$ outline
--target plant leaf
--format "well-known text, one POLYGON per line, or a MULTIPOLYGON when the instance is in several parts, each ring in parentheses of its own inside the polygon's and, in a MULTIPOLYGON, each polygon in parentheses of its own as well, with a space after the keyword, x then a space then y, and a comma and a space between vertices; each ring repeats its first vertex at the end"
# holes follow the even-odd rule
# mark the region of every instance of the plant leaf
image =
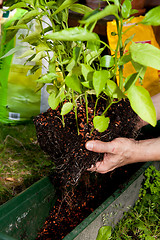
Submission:
POLYGON ((60 6, 53 14, 53 16, 60 12, 64 9, 68 8, 69 7, 77 1, 78 0, 65 0, 60 6))
POLYGON ((95 33, 90 32, 86 29, 79 27, 73 27, 75 28, 70 28, 62 30, 58 32, 53 32, 55 33, 48 34, 43 37, 46 39, 56 40, 65 41, 95 41, 99 41, 99 38, 97 38, 97 34, 95 33))
POLYGON ((104 132, 108 127, 110 119, 108 118, 110 117, 106 117, 103 115, 99 116, 95 116, 93 120, 93 122, 95 129, 96 129, 100 132, 104 132))
POLYGON ((117 98, 122 99, 120 98, 125 98, 125 95, 123 93, 114 81, 110 80, 107 80, 107 83, 105 91, 107 95, 108 95, 113 98, 117 98))
POLYGON ((40 67, 41 69, 41 66, 39 65, 35 65, 27 72, 27 76, 34 74, 40 67))
POLYGON ((109 5, 107 6, 101 11, 100 11, 97 13, 93 15, 92 15, 88 18, 84 20, 82 19, 80 22, 80 23, 85 24, 89 24, 93 22, 95 22, 107 16, 112 15, 117 16, 115 17, 119 19, 118 14, 118 6, 114 5, 109 5))
POLYGON ((130 0, 125 0, 122 5, 121 11, 123 19, 124 18, 129 18, 132 7, 131 2, 130 0))
POLYGON ((70 102, 66 102, 68 103, 64 103, 61 110, 61 115, 65 115, 70 112, 73 108, 73 104, 70 102))
POLYGON ((41 60, 42 58, 46 57, 46 53, 43 51, 39 52, 38 52, 34 58, 31 60, 37 62, 41 60))
POLYGON ((131 61, 132 60, 131 55, 132 54, 126 54, 122 56, 118 61, 118 65, 121 66, 131 61))
POLYGON ((94 71, 94 69, 90 66, 86 64, 81 64, 81 68, 82 74, 86 81, 88 80, 88 75, 89 73, 94 71))
POLYGON ((29 22, 30 21, 35 18, 35 17, 40 15, 40 12, 37 10, 31 10, 33 11, 28 11, 18 22, 17 24, 19 25, 20 24, 25 24, 29 22))
POLYGON ((42 77, 37 80, 37 82, 44 83, 52 83, 52 81, 58 77, 58 75, 54 73, 49 73, 42 76, 42 77))
POLYGON ((100 70, 102 71, 95 71, 93 75, 93 85, 96 92, 96 96, 98 97, 101 92, 105 89, 105 85, 106 85, 108 78, 109 80, 110 75, 109 71, 105 70, 100 70))
POLYGON ((23 42, 29 42, 27 43, 32 44, 38 42, 39 42, 39 38, 41 38, 41 36, 39 32, 33 32, 27 36, 23 39, 23 42))
POLYGON ((114 58, 113 57, 109 55, 107 55, 103 56, 100 60, 100 66, 103 67, 109 68, 113 66, 114 64, 114 58))
POLYGON ((25 47, 26 46, 15 46, 17 47, 13 48, 6 53, 6 54, 1 57, 0 58, 0 59, 5 58, 17 52, 21 49, 25 47))
POLYGON ((75 91, 79 92, 80 94, 81 92, 81 83, 77 75, 71 75, 73 76, 68 76, 65 78, 65 82, 67 86, 75 91))
POLYGON ((138 78, 136 77, 138 77, 138 73, 134 73, 126 77, 124 84, 124 87, 126 91, 133 85, 135 84, 138 78))
POLYGON ((87 12, 92 12, 93 10, 87 6, 83 5, 84 4, 80 4, 76 3, 78 4, 74 4, 68 8, 70 8, 70 10, 71 10, 78 13, 83 14, 85 14, 87 12))
POLYGON ((158 6, 154 8, 147 12, 144 18, 141 23, 146 25, 159 26, 160 24, 160 6, 158 6))
POLYGON ((22 2, 19 2, 13 5, 6 10, 11 11, 14 9, 19 8, 24 8, 24 9, 28 8, 28 5, 26 3, 22 2))
POLYGON ((100 228, 98 232, 98 234, 96 240, 108 240, 109 238, 110 236, 111 238, 111 228, 112 230, 111 226, 104 226, 100 228))
POLYGON ((147 122, 153 126, 156 126, 157 121, 156 118, 156 112, 153 103, 149 94, 147 90, 140 86, 136 86, 134 85, 128 89, 127 94, 128 97, 132 108, 140 117, 143 120, 147 122))
POLYGON ((160 49, 159 49, 152 45, 147 43, 144 44, 140 43, 132 43, 130 46, 129 50, 131 54, 131 58, 136 62, 144 66, 147 66, 160 70, 160 49))
POLYGON ((56 93, 54 91, 53 93, 49 95, 48 99, 48 103, 49 105, 53 110, 57 108, 60 102, 60 98, 58 97, 56 97, 56 93))

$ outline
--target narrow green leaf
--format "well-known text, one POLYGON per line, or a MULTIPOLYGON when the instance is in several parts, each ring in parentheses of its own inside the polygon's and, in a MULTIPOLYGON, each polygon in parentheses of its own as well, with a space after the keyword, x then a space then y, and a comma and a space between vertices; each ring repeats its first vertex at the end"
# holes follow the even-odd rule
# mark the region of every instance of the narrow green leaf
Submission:
POLYGON ((112 230, 111 226, 104 226, 100 228, 98 232, 98 234, 96 240, 108 240, 111 236, 111 230, 112 230))
POLYGON ((83 24, 89 24, 93 22, 97 21, 107 16, 112 15, 116 16, 117 19, 119 19, 118 14, 118 6, 114 5, 110 5, 106 6, 103 10, 98 12, 97 14, 91 15, 88 19, 79 21, 83 24))
POLYGON ((81 48, 76 46, 76 47, 73 48, 73 58, 77 63, 77 61, 79 57, 81 48))
POLYGON ((129 0, 125 0, 122 5, 121 12, 123 18, 129 18, 131 9, 132 9, 131 1, 129 0))
POLYGON ((77 1, 78 0, 65 0, 60 6, 53 14, 53 16, 60 12, 64 9, 68 8, 69 7, 77 1))
POLYGON ((9 27, 8 29, 11 30, 13 30, 16 29, 14 30, 19 29, 29 29, 27 25, 25 24, 20 24, 18 25, 9 27))
POLYGON ((53 92, 53 93, 49 95, 48 99, 48 103, 49 105, 53 110, 57 108, 60 102, 60 98, 55 96, 57 95, 53 92))
POLYGON ((17 58, 24 58, 29 56, 35 54, 35 51, 30 49, 25 52, 20 56, 17 58))
POLYGON ((28 8, 28 5, 26 3, 22 2, 19 2, 13 5, 6 10, 11 11, 18 8, 26 8, 24 9, 28 8))
POLYGON ((119 98, 117 99, 125 98, 125 95, 123 93, 114 81, 110 80, 107 80, 107 83, 105 91, 107 95, 113 98, 119 98))
POLYGON ((70 112, 73 108, 73 104, 70 102, 66 102, 68 103, 64 103, 64 105, 62 107, 61 111, 61 115, 65 115, 70 112))
POLYGON ((65 82, 67 86, 77 92, 81 93, 81 83, 77 75, 71 75, 73 76, 68 76, 65 78, 65 82))
POLYGON ((156 126, 157 121, 156 118, 156 111, 154 107, 153 103, 149 94, 147 90, 140 86, 137 86, 133 85, 133 86, 129 88, 127 92, 130 103, 132 108, 138 115, 143 120, 147 122, 153 126, 156 126))
POLYGON ((114 58, 113 57, 109 55, 107 55, 103 56, 100 60, 100 66, 103 67, 109 68, 113 66, 114 64, 114 58))
POLYGON ((146 25, 159 26, 160 24, 160 6, 158 6, 154 8, 147 12, 144 18, 141 23, 146 25))
POLYGON ((25 47, 23 46, 15 46, 17 47, 13 48, 6 53, 6 54, 1 57, 0 58, 1 59, 5 58, 12 55, 17 52, 23 48, 25 47))
POLYGON ((31 60, 37 62, 41 60, 42 58, 46 57, 46 53, 43 51, 39 52, 38 52, 34 58, 31 60))
POLYGON ((30 21, 35 18, 35 17, 40 15, 40 12, 37 10, 33 10, 28 12, 18 21, 18 25, 21 24, 25 24, 29 22, 30 21))
POLYGON ((100 132, 104 132, 108 127, 110 120, 109 118, 102 115, 100 116, 95 116, 93 120, 93 122, 95 129, 96 129, 100 132))
POLYGON ((131 58, 136 62, 144 66, 147 66, 160 70, 160 49, 159 49, 152 45, 147 43, 144 44, 140 43, 132 43, 130 46, 129 50, 131 54, 131 58))
POLYGON ((95 71, 93 75, 93 85, 96 92, 97 98, 101 92, 105 89, 105 85, 106 85, 108 78, 109 80, 110 75, 109 71, 105 70, 100 70, 102 71, 95 71))
POLYGON ((53 73, 49 73, 42 76, 42 77, 37 80, 37 82, 44 83, 52 83, 52 81, 56 79, 58 76, 57 74, 53 73))
POLYGON ((58 32, 53 32, 55 33, 48 34, 43 37, 46 39, 56 40, 65 41, 89 41, 93 40, 98 41, 97 34, 95 33, 90 32, 86 29, 79 27, 73 27, 75 28, 70 28, 62 30, 58 32))
POLYGON ((135 62, 132 60, 132 62, 131 60, 132 64, 136 71, 137 72, 139 73, 139 77, 142 79, 143 79, 147 69, 147 67, 135 62))
POLYGON ((80 4, 76 3, 78 4, 73 4, 73 5, 69 7, 71 11, 72 10, 74 12, 76 12, 81 14, 85 14, 87 12, 92 12, 93 10, 87 6, 83 5, 84 4, 80 4))
POLYGON ((43 51, 47 51, 51 50, 46 43, 39 42, 41 43, 37 45, 39 46, 36 46, 36 49, 38 52, 43 51))

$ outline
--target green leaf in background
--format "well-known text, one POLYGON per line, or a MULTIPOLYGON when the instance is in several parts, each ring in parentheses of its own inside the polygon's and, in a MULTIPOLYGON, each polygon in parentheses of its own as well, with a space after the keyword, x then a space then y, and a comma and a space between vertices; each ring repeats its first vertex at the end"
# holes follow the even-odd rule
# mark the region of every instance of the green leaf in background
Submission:
POLYGON ((34 74, 37 70, 41 68, 41 65, 35 65, 27 72, 27 76, 34 74))
POLYGON ((88 80, 88 77, 89 73, 94 71, 94 69, 90 66, 86 64, 81 64, 81 68, 82 74, 86 81, 88 80))
POLYGON ((78 0, 65 0, 60 6, 53 14, 53 16, 65 9, 69 7, 77 1, 78 0))
POLYGON ((95 14, 90 16, 90 17, 85 20, 82 19, 80 22, 80 23, 85 24, 89 24, 93 22, 95 22, 107 16, 112 15, 116 16, 116 18, 120 18, 118 16, 118 7, 115 5, 110 5, 106 6, 103 10, 98 12, 98 13, 95 14))
POLYGON ((103 56, 100 60, 100 66, 103 67, 109 68, 113 66, 114 64, 114 58, 113 57, 109 55, 107 55, 103 56))
POLYGON ((106 70, 103 70, 99 71, 95 71, 93 75, 93 85, 96 92, 96 94, 97 98, 101 92, 105 89, 105 84, 106 86, 107 80, 108 80, 110 76, 110 72, 106 70))
POLYGON ((27 4, 23 2, 18 2, 20 3, 17 3, 13 5, 6 10, 11 11, 14 9, 19 8, 24 8, 24 9, 28 8, 28 5, 27 4))
POLYGON ((71 10, 78 13, 83 14, 85 14, 87 12, 91 12, 94 10, 92 9, 87 6, 80 4, 76 3, 78 4, 72 4, 74 5, 70 6, 70 10, 71 10))
POLYGON ((127 18, 129 18, 132 7, 131 2, 130 0, 125 0, 122 5, 121 11, 122 17, 126 19, 127 18))
POLYGON ((29 22, 30 21, 35 18, 35 17, 40 15, 40 12, 37 10, 31 10, 33 11, 29 11, 18 21, 18 25, 21 24, 25 24, 29 22))
POLYGON ((57 108, 60 102, 60 98, 55 95, 57 95, 54 91, 53 93, 49 95, 48 99, 48 103, 49 105, 53 110, 57 108))
POLYGON ((52 83, 53 79, 54 80, 59 76, 57 74, 53 73, 49 73, 47 74, 46 74, 37 80, 37 82, 44 83, 52 83))
POLYGON ((94 41, 98 41, 97 34, 95 33, 90 32, 87 30, 83 28, 79 27, 74 27, 76 28, 70 28, 62 30, 58 32, 53 32, 55 33, 48 34, 43 37, 46 39, 56 40, 65 41, 94 41))
POLYGON ((108 127, 110 120, 109 118, 104 116, 105 115, 100 115, 102 116, 96 116, 94 117, 93 122, 95 129, 99 131, 100 132, 104 132, 108 127))
POLYGON ((77 92, 81 93, 81 83, 77 75, 71 75, 73 76, 68 76, 65 78, 65 82, 67 86, 77 92))
POLYGON ((132 43, 130 46, 129 50, 131 54, 131 58, 136 62, 144 66, 146 66, 154 68, 160 70, 160 49, 159 49, 152 45, 147 43, 144 44, 140 43, 132 43))
POLYGON ((13 48, 6 53, 6 54, 1 57, 0 58, 0 59, 5 58, 11 55, 12 55, 17 52, 23 48, 25 48, 25 46, 15 46, 17 47, 13 48))
POLYGON ((107 95, 108 95, 113 98, 119 98, 117 99, 125 98, 125 95, 123 93, 114 81, 110 80, 107 80, 107 83, 105 91, 107 95))
POLYGON ((30 34, 21 41, 26 42, 30 43, 28 44, 32 44, 38 42, 39 42, 39 40, 41 37, 40 33, 38 32, 33 32, 30 34))
POLYGON ((43 51, 39 52, 38 52, 34 58, 31 60, 37 62, 41 60, 42 58, 46 57, 46 53, 43 51))
POLYGON ((147 69, 147 67, 135 62, 133 60, 131 61, 134 68, 135 68, 136 72, 138 72, 140 77, 142 78, 140 79, 143 79, 147 69))
POLYGON ((147 90, 140 86, 134 86, 134 85, 128 89, 127 94, 128 97, 132 108, 138 115, 141 119, 147 122, 153 126, 156 126, 157 121, 156 118, 156 112, 153 103, 149 94, 147 90))
POLYGON ((73 108, 73 104, 70 102, 66 102, 68 103, 64 103, 64 105, 62 107, 61 111, 61 115, 65 115, 70 112, 73 108))
POLYGON ((144 18, 141 23, 146 25, 159 26, 160 24, 160 6, 158 6, 154 8, 147 12, 144 18))
POLYGON ((21 25, 12 26, 7 29, 12 30, 13 30, 16 29, 14 30, 19 29, 29 29, 27 25, 25 24, 19 24, 21 25))

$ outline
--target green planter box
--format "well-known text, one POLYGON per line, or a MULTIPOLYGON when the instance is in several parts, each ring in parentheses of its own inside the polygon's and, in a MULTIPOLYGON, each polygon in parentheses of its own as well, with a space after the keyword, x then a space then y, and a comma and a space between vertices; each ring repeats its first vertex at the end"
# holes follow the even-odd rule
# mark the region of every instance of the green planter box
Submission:
MULTIPOLYGON (((16 197, 7 202, 0 207, 0 240, 34 240, 39 230, 42 226, 45 220, 49 213, 49 211, 54 204, 56 200, 56 196, 54 188, 49 179, 50 178, 43 178, 43 179, 34 184, 29 188, 20 194, 16 197)), ((80 224, 71 232, 63 240, 73 240, 71 239, 80 240, 96 240, 97 233, 100 227, 103 226, 104 222, 114 227, 118 221, 122 218, 124 211, 127 211, 130 206, 133 206, 138 197, 139 190, 143 179, 143 172, 153 163, 146 163, 132 176, 129 182, 125 184, 123 190, 117 189, 117 191, 112 195, 101 205, 80 224)), ((160 169, 160 162, 154 163, 157 169, 160 169)))

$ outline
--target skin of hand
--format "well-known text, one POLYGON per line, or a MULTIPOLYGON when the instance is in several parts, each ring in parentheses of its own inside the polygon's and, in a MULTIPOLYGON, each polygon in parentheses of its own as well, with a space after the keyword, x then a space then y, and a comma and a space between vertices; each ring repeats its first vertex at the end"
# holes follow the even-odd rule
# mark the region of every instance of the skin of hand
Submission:
MULTIPOLYGON (((135 141, 134 139, 121 138, 117 138, 110 142, 104 142, 96 140, 92 140, 87 142, 85 146, 90 151, 96 152, 99 153, 104 153, 104 156, 102 161, 96 163, 96 166, 93 166, 87 170, 91 171, 95 171, 101 173, 106 173, 115 169, 116 168, 129 164, 139 162, 155 161, 160 160, 160 138, 155 139, 151 139, 139 141, 135 141)), ((160 93, 152 97, 152 99, 154 106, 156 110, 157 118, 157 120, 160 120, 160 93)), ((143 120, 139 119, 139 124, 138 122, 137 127, 138 129, 148 124, 143 120)))
POLYGON ((92 140, 87 142, 86 144, 86 148, 91 151, 100 153, 104 153, 104 156, 102 161, 96 163, 96 166, 93 166, 87 170, 91 171, 95 171, 99 173, 106 173, 115 169, 116 168, 129 164, 139 162, 155 161, 159 161, 160 159, 160 138, 159 138, 137 141, 133 139, 123 138, 117 138, 110 142, 104 142, 97 140, 92 140))

